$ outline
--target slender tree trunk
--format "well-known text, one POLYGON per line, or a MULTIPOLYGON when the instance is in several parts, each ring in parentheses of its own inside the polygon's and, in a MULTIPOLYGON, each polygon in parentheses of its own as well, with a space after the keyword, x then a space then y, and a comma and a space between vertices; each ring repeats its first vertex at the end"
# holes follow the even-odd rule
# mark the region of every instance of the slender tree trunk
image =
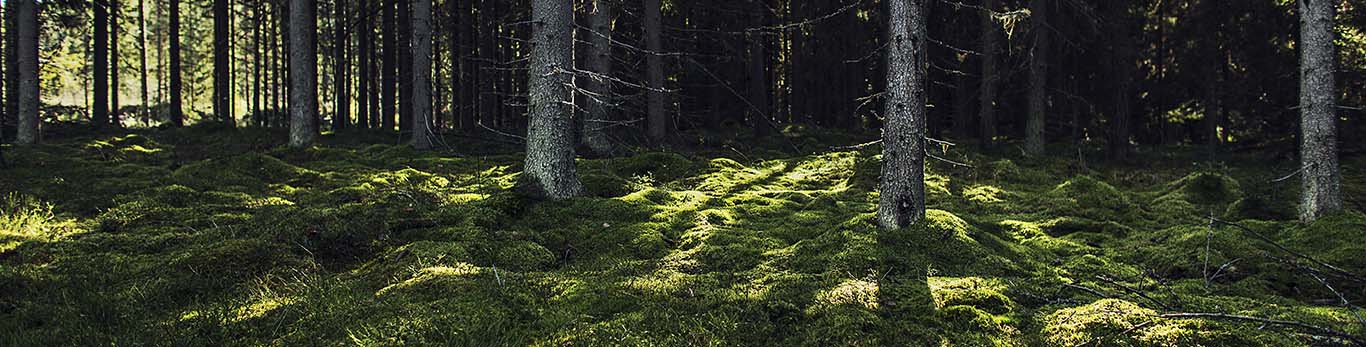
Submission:
POLYGON ((1028 116, 1026 123, 1025 146, 1026 153, 1036 156, 1043 155, 1045 151, 1045 131, 1047 106, 1047 71, 1049 44, 1049 30, 1047 17, 1048 11, 1048 0, 1031 0, 1033 45, 1029 59, 1028 116))
POLYGON ((456 87, 460 94, 459 99, 462 107, 460 112, 462 129, 467 130, 475 130, 479 115, 477 114, 478 90, 476 64, 473 59, 477 53, 475 40, 478 30, 478 24, 475 20, 473 11, 474 7, 474 1, 455 1, 459 14, 460 25, 458 31, 459 42, 457 55, 460 66, 460 73, 459 78, 463 83, 456 87))
POLYGON ((346 128, 349 124, 350 120, 349 71, 348 47, 346 7, 345 2, 341 0, 337 0, 334 5, 335 24, 334 29, 334 72, 335 102, 332 126, 333 131, 339 131, 346 128))
POLYGON ((373 31, 371 26, 372 21, 369 15, 370 11, 369 1, 361 0, 358 13, 360 22, 359 31, 359 46, 357 54, 359 61, 357 100, 357 125, 363 129, 370 128, 370 101, 371 61, 370 57, 372 53, 371 38, 373 31))
POLYGON ((923 0, 888 0, 888 18, 889 42, 886 49, 887 81, 885 112, 886 121, 883 131, 883 163, 880 181, 880 194, 877 217, 879 226, 886 230, 900 229, 916 223, 923 218, 925 210, 925 196, 923 178, 926 114, 925 105, 926 99, 924 65, 926 54, 925 46, 926 24, 923 0))
POLYGON ((431 18, 432 18, 432 0, 413 0, 410 32, 412 50, 411 57, 412 65, 410 69, 412 73, 412 91, 410 103, 412 110, 412 119, 410 123, 412 136, 412 145, 419 150, 427 150, 433 148, 433 139, 435 135, 431 127, 433 116, 431 84, 432 77, 433 45, 431 18))
POLYGON ((150 124, 152 103, 150 100, 150 95, 148 83, 149 77, 149 72, 147 62, 147 28, 145 0, 138 0, 139 22, 139 53, 140 75, 140 91, 142 103, 142 108, 138 115, 141 119, 142 124, 145 126, 150 124))
POLYGON ((1204 115, 1203 124, 1207 151, 1212 158, 1217 152, 1222 143, 1222 138, 1219 132, 1223 113, 1221 96, 1221 73, 1226 62, 1222 58, 1219 40, 1219 33, 1221 29, 1219 12, 1223 10, 1217 0, 1202 0, 1201 4, 1203 17, 1200 22, 1203 27, 1201 47, 1206 60, 1205 71, 1203 110, 1204 115))
POLYGON ((264 18, 262 4, 262 0, 256 0, 253 10, 253 17, 252 72, 252 89, 250 118, 247 124, 259 127, 264 127, 263 122, 263 83, 264 85, 263 75, 264 71, 262 62, 263 58, 268 56, 263 48, 263 30, 264 18))
POLYGON ((232 117, 229 113, 232 92, 229 74, 230 55, 229 48, 229 25, 230 17, 228 0, 214 0, 213 5, 214 18, 213 23, 214 40, 213 45, 213 75, 214 95, 213 110, 216 120, 230 126, 232 117))
POLYGON ((468 1, 455 1, 447 0, 447 14, 450 21, 445 32, 448 44, 447 48, 450 61, 449 86, 451 92, 449 103, 453 130, 468 125, 463 122, 466 113, 462 105, 466 100, 462 94, 467 87, 462 86, 463 74, 465 63, 462 58, 463 48, 462 34, 466 31, 463 27, 468 19, 462 4, 468 1))
POLYGON ((969 59, 965 56, 958 57, 958 71, 954 73, 954 100, 952 126, 952 131, 955 141, 963 142, 972 136, 970 128, 972 123, 971 104, 975 95, 971 87, 972 80, 967 72, 969 69, 969 59))
POLYGON ((395 114, 397 87, 396 80, 397 76, 398 42, 396 24, 396 8, 398 0, 378 0, 384 2, 383 15, 381 30, 383 34, 383 49, 381 79, 381 129, 388 131, 393 131, 395 126, 395 114))
POLYGON ((116 127, 121 127, 120 98, 119 49, 120 18, 121 3, 117 0, 110 0, 110 14, 109 18, 110 22, 109 40, 110 96, 110 112, 111 124, 116 127))
POLYGON ((579 79, 587 84, 584 88, 589 94, 585 99, 585 116, 581 141, 594 154, 600 156, 610 156, 614 149, 607 130, 610 126, 612 105, 614 101, 611 83, 607 78, 611 76, 613 67, 611 42, 613 33, 614 10, 612 0, 592 0, 593 8, 589 20, 589 47, 585 66, 591 75, 586 78, 579 79))
POLYGON ((985 149, 993 148, 996 135, 996 121, 995 112, 999 74, 997 70, 1000 47, 1000 28, 992 17, 999 6, 999 0, 984 0, 983 5, 989 11, 983 11, 981 21, 981 62, 982 66, 979 105, 978 112, 980 144, 985 149))
POLYGON ((289 102, 290 118, 290 133, 289 146, 296 148, 304 148, 312 145, 317 135, 317 124, 318 102, 317 91, 316 14, 317 10, 315 0, 290 0, 290 75, 290 98, 289 102))
POLYGON ((1300 24, 1300 108, 1301 118, 1300 155, 1302 175, 1302 187, 1300 207, 1300 220, 1311 222, 1342 209, 1341 180, 1338 157, 1336 101, 1337 97, 1334 73, 1336 59, 1333 28, 1336 2, 1324 0, 1300 1, 1299 2, 1300 24))
POLYGON ((40 125, 39 113, 40 103, 39 94, 38 33, 39 29, 38 14, 38 6, 35 0, 13 0, 7 3, 17 3, 17 58, 18 82, 17 86, 19 99, 17 103, 18 121, 18 126, 15 144, 33 144, 38 142, 40 125))
POLYGON ((180 33, 180 0, 169 0, 169 54, 169 81, 168 86, 170 97, 170 108, 169 112, 170 122, 175 127, 184 126, 184 117, 182 103, 182 77, 180 33))
POLYGON ((494 63, 497 59, 498 26, 495 11, 496 0, 481 0, 478 19, 482 24, 478 39, 480 46, 478 50, 479 62, 477 71, 479 90, 480 105, 479 110, 480 122, 483 126, 492 128, 497 126, 497 121, 500 117, 501 103, 501 96, 497 93, 496 84, 499 75, 494 63))
POLYGON ((413 27, 411 11, 411 0, 397 0, 397 20, 398 30, 397 34, 398 80, 398 108, 400 133, 406 133, 411 131, 413 118, 413 100, 414 86, 413 55, 411 41, 413 27))
POLYGON ((572 33, 574 28, 572 2, 560 0, 531 0, 533 30, 530 69, 528 76, 530 111, 524 178, 534 193, 556 200, 577 196, 583 192, 576 168, 573 138, 572 109, 573 98, 570 88, 573 65, 573 40, 572 33))
POLYGON ((1113 36, 1114 52, 1112 56, 1111 67, 1112 79, 1114 84, 1114 111, 1111 118, 1110 137, 1108 144, 1111 159, 1124 160, 1132 150, 1130 142, 1131 132, 1133 82, 1134 78, 1134 55, 1133 38, 1128 18, 1129 17, 1127 3, 1112 4, 1112 27, 1110 31, 1113 36))
POLYGON ((93 58, 93 103, 91 113, 91 122, 94 127, 101 128, 109 124, 109 86, 108 27, 108 11, 110 7, 108 0, 95 0, 93 4, 93 58))
POLYGON ((5 14, 4 23, 5 32, 4 39, 5 43, 4 54, 5 86, 8 86, 5 90, 4 112, 15 125, 18 121, 18 104, 20 84, 19 80, 17 48, 20 44, 18 38, 18 19, 19 15, 18 8, 23 6, 17 2, 7 2, 4 7, 5 14))
MULTIPOLYGON (((764 33, 753 32, 748 34, 748 62, 747 66, 749 97, 752 107, 749 113, 753 115, 750 125, 758 136, 765 136, 773 132, 771 98, 770 85, 768 77, 768 64, 767 39, 764 33)), ((756 1, 752 4, 755 18, 760 25, 767 25, 768 11, 762 3, 756 1)))
POLYGON ((647 115, 648 135, 651 140, 657 143, 662 143, 669 129, 668 118, 665 112, 664 76, 662 63, 661 14, 661 0, 644 0, 644 33, 646 45, 646 67, 647 73, 646 84, 649 89, 647 93, 647 115))

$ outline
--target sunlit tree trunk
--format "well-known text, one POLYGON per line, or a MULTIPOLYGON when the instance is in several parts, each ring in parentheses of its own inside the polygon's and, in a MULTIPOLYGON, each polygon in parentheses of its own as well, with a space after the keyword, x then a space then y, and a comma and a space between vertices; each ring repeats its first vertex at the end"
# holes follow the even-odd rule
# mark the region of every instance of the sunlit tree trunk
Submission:
POLYGON ((664 97, 664 76, 662 63, 661 14, 661 0, 644 0, 644 34, 646 45, 646 68, 647 72, 646 85, 649 89, 647 93, 647 122, 649 138, 657 143, 663 141, 668 131, 668 118, 665 112, 664 97))
POLYGON ((1031 0, 1033 46, 1029 54, 1028 112, 1025 130, 1025 149, 1028 154, 1037 156, 1045 153, 1045 130, 1047 106, 1047 70, 1049 43, 1049 28, 1047 23, 1048 5, 1048 0, 1031 0))
POLYGON ((582 188, 576 169, 572 119, 572 107, 573 99, 570 88, 573 65, 573 40, 572 33, 574 28, 572 2, 560 0, 531 0, 532 10, 532 43, 528 81, 529 119, 524 179, 534 193, 552 199, 562 199, 580 195, 582 188))
POLYGON ((1336 89, 1334 77, 1335 55, 1333 25, 1336 1, 1317 0, 1299 2, 1300 24, 1300 105, 1301 122, 1300 151, 1302 186, 1300 208, 1300 220, 1310 222, 1342 209, 1341 182, 1338 157, 1336 121, 1336 89))
POLYGON ((884 114, 886 119, 883 130, 883 160, 880 181, 880 194, 877 217, 878 224, 882 229, 889 230, 899 229, 914 224, 923 218, 925 210, 924 173, 924 137, 926 122, 926 99, 924 65, 926 54, 925 46, 926 24, 923 0, 888 0, 888 44, 886 48, 887 79, 886 100, 884 114))
POLYGON ((290 80, 289 99, 290 127, 289 146, 296 148, 304 148, 312 145, 317 135, 317 123, 318 103, 317 90, 316 15, 317 10, 315 0, 291 0, 289 21, 290 25, 290 55, 290 80))
POLYGON ((9 3, 17 3, 18 8, 16 21, 17 37, 17 48, 18 98, 17 102, 18 126, 15 144, 35 144, 39 138, 39 117, 38 38, 39 25, 38 18, 38 6, 35 0, 18 0, 9 3))
POLYGON ((110 22, 109 39, 110 107, 110 112, 111 124, 117 127, 121 126, 120 101, 120 91, 119 38, 119 33, 121 32, 119 19, 121 7, 121 3, 117 0, 110 0, 110 22))
POLYGON ((93 35, 92 39, 93 95, 93 100, 90 120, 92 125, 98 129, 109 124, 109 64, 108 50, 109 46, 108 21, 108 12, 110 5, 109 0, 95 0, 93 4, 93 35))
POLYGON ((230 33, 229 22, 231 18, 229 11, 229 0, 214 0, 213 5, 214 10, 213 31, 214 36, 213 49, 213 78, 214 92, 213 111, 217 120, 227 125, 232 125, 233 116, 230 114, 232 93, 229 72, 229 66, 231 59, 229 46, 230 33))
POLYGON ((412 145, 419 150, 426 150, 433 147, 433 139, 434 133, 431 126, 433 118, 431 89, 433 49, 432 28, 431 23, 432 13, 432 0, 413 0, 411 33, 412 61, 412 90, 411 101, 413 117, 411 121, 412 145))

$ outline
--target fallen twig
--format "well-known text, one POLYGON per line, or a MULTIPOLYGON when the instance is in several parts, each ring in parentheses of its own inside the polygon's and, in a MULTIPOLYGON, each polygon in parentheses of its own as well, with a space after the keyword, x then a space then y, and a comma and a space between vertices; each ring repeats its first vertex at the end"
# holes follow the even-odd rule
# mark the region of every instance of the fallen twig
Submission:
POLYGON ((1136 289, 1123 284, 1115 280, 1103 275, 1096 275, 1095 278, 1121 288, 1122 289, 1154 303, 1165 309, 1170 310, 1171 306, 1161 301, 1155 299, 1147 295, 1142 291, 1136 289))
POLYGON ((1259 239, 1272 245, 1280 250, 1293 256, 1310 262, 1330 270, 1338 275, 1359 283, 1366 281, 1362 276, 1353 273, 1336 266, 1331 265, 1299 252, 1294 251, 1255 231, 1249 228, 1236 223, 1213 218, 1214 222, 1232 226, 1250 234, 1259 239))
POLYGON ((1337 330, 1296 321, 1292 321, 1272 319, 1241 315, 1218 313, 1168 313, 1156 315, 1157 317, 1164 318, 1195 318, 1218 319, 1247 321, 1286 326, 1298 328, 1311 331, 1329 336, 1345 339, 1352 342, 1354 346, 1366 346, 1362 338, 1337 330))
POLYGON ((1149 325, 1155 321, 1146 321, 1119 332, 1113 333, 1100 337, 1089 340, 1080 344, 1075 345, 1072 347, 1081 347, 1085 346, 1090 345, 1109 338, 1114 336, 1125 335, 1133 331, 1140 329, 1149 325))

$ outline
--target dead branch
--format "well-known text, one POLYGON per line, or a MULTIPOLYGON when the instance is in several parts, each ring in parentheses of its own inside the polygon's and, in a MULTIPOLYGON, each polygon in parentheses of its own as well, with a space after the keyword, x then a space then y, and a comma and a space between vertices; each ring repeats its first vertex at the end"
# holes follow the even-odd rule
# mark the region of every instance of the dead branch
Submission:
POLYGON ((1157 315, 1157 317, 1170 319, 1175 318, 1192 318, 1215 319, 1243 321, 1255 322, 1267 324, 1279 325, 1296 328, 1321 334, 1328 336, 1336 337, 1351 341, 1354 346, 1366 346, 1362 338, 1337 330, 1301 322, 1263 318, 1250 316, 1219 313, 1170 313, 1157 315))

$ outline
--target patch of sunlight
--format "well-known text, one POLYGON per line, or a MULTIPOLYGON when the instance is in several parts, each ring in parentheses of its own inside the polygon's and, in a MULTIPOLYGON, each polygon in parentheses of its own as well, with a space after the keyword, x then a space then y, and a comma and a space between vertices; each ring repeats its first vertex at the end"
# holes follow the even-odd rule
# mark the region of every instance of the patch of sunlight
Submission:
POLYGON ((415 273, 412 278, 385 287, 376 292, 376 296, 383 296, 393 291, 412 287, 437 278, 446 277, 469 276, 481 274, 484 270, 472 264, 460 262, 450 266, 437 266, 422 268, 415 273))
POLYGON ((846 279, 834 287, 816 293, 816 303, 813 308, 828 308, 837 306, 848 305, 873 310, 879 309, 878 298, 880 286, 875 280, 867 278, 863 279, 846 279))
POLYGON ((198 318, 202 315, 198 310, 191 310, 181 314, 178 321, 185 322, 190 321, 198 318))
POLYGON ((1001 280, 993 278, 989 279, 975 276, 969 277, 931 277, 927 279, 933 301, 937 309, 943 309, 950 306, 961 305, 972 306, 985 311, 1000 314, 1008 310, 1013 306, 1013 302, 1003 293, 1007 287, 1001 280))
POLYGON ((34 198, 14 193, 10 193, 0 198, 0 252, 5 252, 17 247, 24 242, 39 241, 54 241, 79 232, 74 220, 58 218, 53 211, 53 204, 40 201, 34 198))
POLYGON ((642 292, 657 295, 671 295, 689 289, 684 287, 689 283, 690 276, 681 272, 667 269, 662 269, 643 277, 633 277, 626 280, 626 287, 642 292))
POLYGON ((248 305, 237 308, 234 317, 230 322, 240 322, 263 317, 267 314, 294 301, 292 299, 284 298, 264 298, 248 305))
POLYGON ((999 224, 1005 228, 1016 241, 1023 241, 1046 235, 1042 227, 1039 223, 1016 220, 1002 220, 999 224))
POLYGON ((458 193, 456 194, 451 194, 445 195, 443 200, 447 203, 452 204, 467 203, 480 201, 489 197, 489 194, 470 193, 458 193))
POLYGON ((292 206, 296 204, 289 200, 279 197, 265 197, 267 198, 256 199, 248 203, 248 208, 257 208, 271 206, 292 206))
POLYGON ((964 190, 963 194, 966 199, 971 202, 981 204, 991 204, 1003 202, 1002 195, 1004 194, 1004 190, 994 186, 986 185, 978 185, 964 190))

